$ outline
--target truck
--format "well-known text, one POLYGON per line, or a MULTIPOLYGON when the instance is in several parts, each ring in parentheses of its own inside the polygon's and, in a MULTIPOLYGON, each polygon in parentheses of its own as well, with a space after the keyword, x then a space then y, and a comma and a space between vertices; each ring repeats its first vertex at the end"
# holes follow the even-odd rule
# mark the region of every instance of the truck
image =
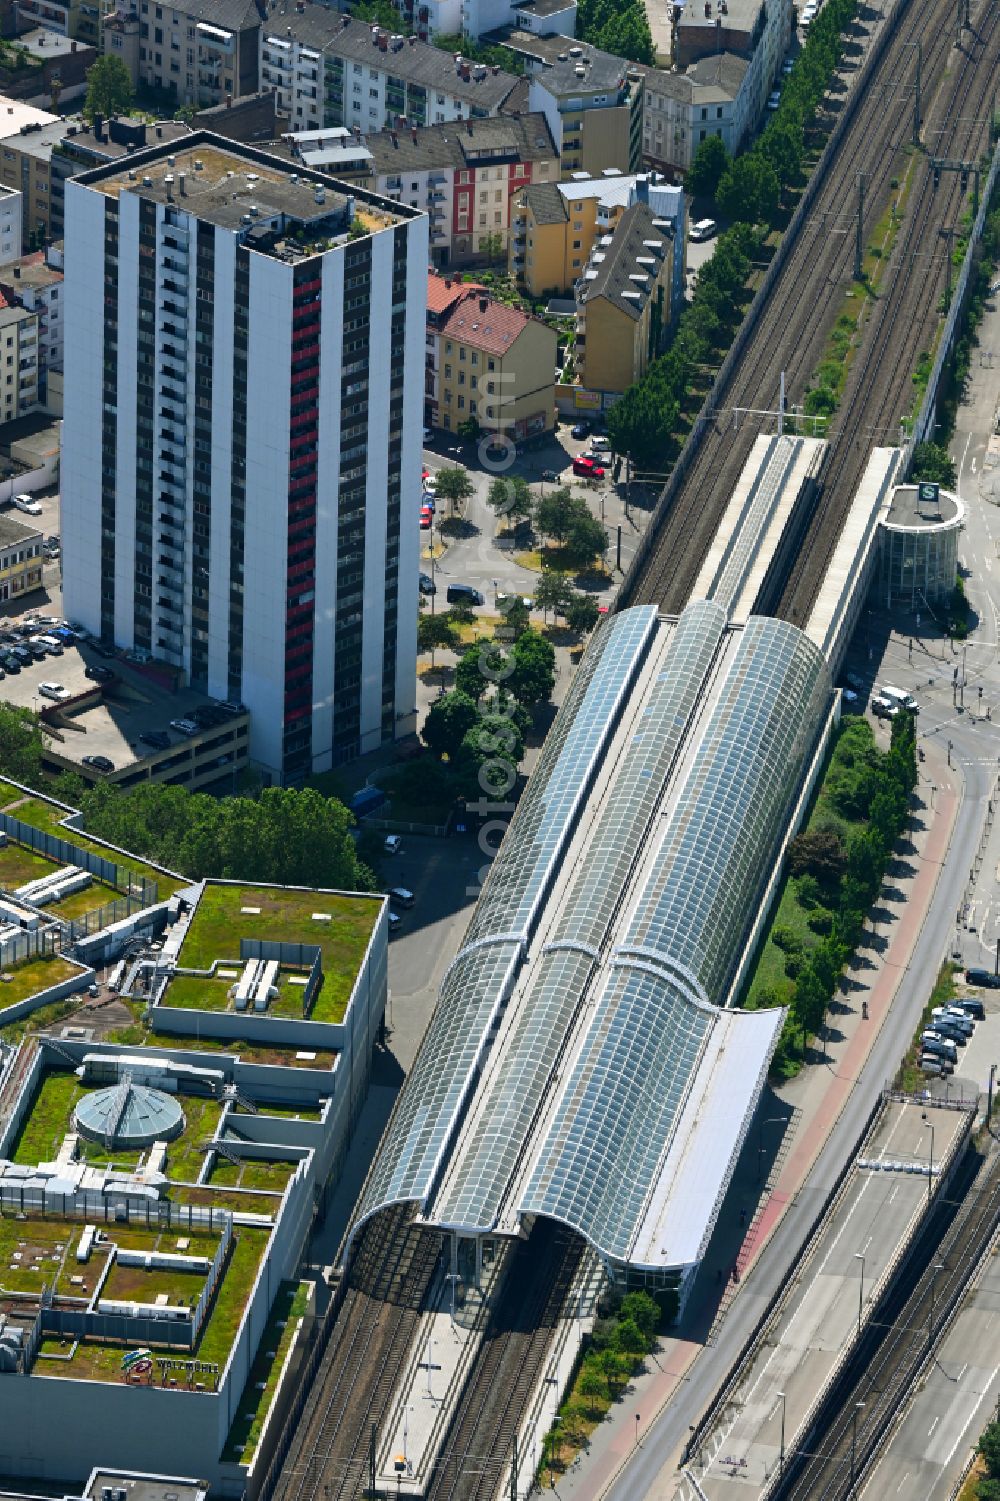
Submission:
POLYGON ((373 786, 368 786, 363 788, 352 797, 348 806, 352 814, 359 820, 374 813, 387 803, 387 795, 383 790, 373 786))

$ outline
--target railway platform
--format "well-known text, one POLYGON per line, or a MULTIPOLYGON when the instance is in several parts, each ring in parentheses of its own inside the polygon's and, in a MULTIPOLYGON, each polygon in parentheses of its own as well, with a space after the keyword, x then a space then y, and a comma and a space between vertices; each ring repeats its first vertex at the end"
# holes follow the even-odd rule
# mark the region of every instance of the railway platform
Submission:
POLYGON ((810 1249, 771 1316, 757 1336, 701 1439, 676 1495, 680 1501, 734 1501, 770 1495, 786 1456, 808 1431, 822 1397, 844 1365, 906 1255, 960 1153, 973 1120, 971 1112, 934 1103, 890 1100, 877 1118, 810 1249))

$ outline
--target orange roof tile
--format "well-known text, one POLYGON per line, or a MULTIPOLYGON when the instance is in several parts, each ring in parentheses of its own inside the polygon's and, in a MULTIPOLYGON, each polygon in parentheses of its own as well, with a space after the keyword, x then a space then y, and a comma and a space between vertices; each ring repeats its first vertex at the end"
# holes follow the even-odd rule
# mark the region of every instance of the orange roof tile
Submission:
POLYGON ((439 326, 439 332, 464 343, 498 356, 505 355, 531 320, 518 309, 490 299, 478 290, 467 289, 467 294, 450 312, 439 326))
POLYGON ((444 313, 455 303, 460 300, 471 290, 481 290, 479 284, 464 282, 459 278, 443 277, 434 272, 428 272, 427 309, 429 313, 439 315, 444 313))

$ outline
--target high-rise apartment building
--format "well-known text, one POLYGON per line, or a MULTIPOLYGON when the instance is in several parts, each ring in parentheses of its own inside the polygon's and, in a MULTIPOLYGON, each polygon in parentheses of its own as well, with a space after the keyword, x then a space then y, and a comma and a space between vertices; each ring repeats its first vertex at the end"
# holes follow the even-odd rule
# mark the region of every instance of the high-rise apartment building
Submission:
POLYGON ((180 669, 186 681, 220 699, 239 700, 251 711, 251 758, 273 777, 290 780, 330 767, 412 728, 415 704, 419 486, 428 244, 425 215, 248 146, 198 131, 178 147, 159 147, 84 173, 66 187, 66 378, 62 471, 65 610, 98 635, 180 669))

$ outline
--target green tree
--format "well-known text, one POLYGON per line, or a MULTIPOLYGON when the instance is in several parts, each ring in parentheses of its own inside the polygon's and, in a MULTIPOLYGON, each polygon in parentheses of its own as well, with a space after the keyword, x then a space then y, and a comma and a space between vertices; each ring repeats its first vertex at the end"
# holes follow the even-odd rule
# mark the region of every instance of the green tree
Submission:
POLYGON ((377 24, 391 32, 410 34, 411 28, 407 27, 399 12, 390 0, 357 0, 352 6, 352 15, 358 20, 377 24))
POLYGON ((592 1417, 596 1416, 605 1402, 609 1399, 608 1378, 596 1361, 589 1360, 584 1363, 577 1384, 580 1395, 586 1400, 588 1413, 592 1417))
POLYGON ((955 464, 948 453, 947 448, 942 445, 929 442, 923 442, 916 445, 910 468, 910 477, 912 481, 923 480, 939 484, 952 489, 957 482, 957 473, 955 464))
POLYGON ((608 545, 607 532, 601 522, 589 512, 584 503, 580 502, 580 506, 574 517, 563 546, 564 557, 576 568, 586 568, 603 555, 608 545))
POLYGON ((465 693, 457 690, 448 693, 437 699, 428 712, 422 731, 422 737, 429 748, 438 756, 456 757, 467 733, 480 723, 480 714, 476 702, 465 693))
POLYGON ((977 1448, 985 1464, 988 1476, 992 1479, 1000 1477, 1000 1422, 992 1422, 985 1428, 980 1438, 977 1448))
POLYGON ((793 875, 809 874, 822 884, 832 884, 839 880, 847 864, 847 852, 842 838, 836 828, 817 828, 806 830, 791 841, 788 848, 789 869, 793 875))
POLYGON ((729 154, 721 137, 710 135, 700 142, 695 152, 685 180, 685 187, 692 196, 714 198, 721 179, 729 163, 729 154))
POLYGON ((528 483, 522 476, 501 476, 493 480, 486 499, 499 520, 504 520, 510 523, 515 530, 522 523, 531 520, 533 508, 533 500, 528 483))
POLYGON ((4 775, 33 786, 38 785, 41 769, 42 736, 39 717, 28 709, 13 705, 0 703, 0 770, 4 775))
POLYGON ((749 152, 735 159, 726 170, 720 182, 717 197, 720 210, 728 217, 748 223, 765 223, 771 221, 777 209, 780 197, 780 183, 774 167, 755 152, 749 152))
POLYGON ((87 72, 87 89, 83 112, 86 119, 91 122, 98 113, 106 117, 127 113, 132 103, 133 91, 128 69, 119 57, 109 54, 98 59, 87 72))
POLYGON ((620 1319, 615 1334, 615 1347, 624 1354, 637 1355, 645 1354, 648 1349, 648 1343, 643 1333, 635 1319, 629 1317, 620 1319))
POLYGON ((456 430, 457 436, 467 443, 477 443, 482 431, 480 425, 474 417, 470 417, 459 423, 456 430))
POLYGON ((530 628, 518 639, 513 648, 514 670, 504 685, 520 703, 529 709, 550 698, 555 682, 555 652, 550 642, 530 628))
POLYGON ((797 182, 801 174, 804 151, 803 131, 801 125, 786 121, 775 120, 764 133, 759 142, 758 152, 774 169, 782 187, 788 187, 797 182))
POLYGON ((574 592, 565 574, 557 569, 544 569, 536 586, 534 598, 536 607, 542 607, 545 620, 550 610, 557 615, 562 615, 574 596, 574 592))
POLYGON ((566 607, 564 613, 567 626, 576 635, 587 634, 595 628, 600 617, 600 609, 597 601, 593 596, 576 591, 566 607))
POLYGON ((459 635, 448 614, 434 614, 423 612, 418 616, 418 651, 422 653, 430 651, 432 670, 435 664, 435 653, 437 649, 455 649, 459 643, 459 635))
POLYGON ((535 508, 535 524, 540 534, 558 543, 565 543, 582 503, 568 488, 562 487, 551 491, 539 499, 535 508))
POLYGON ((642 1289, 629 1293, 623 1298, 620 1311, 620 1318, 633 1320, 640 1330, 649 1348, 654 1343, 661 1319, 660 1307, 654 1298, 642 1289))
POLYGON ((470 497, 474 492, 474 487, 466 469, 461 467, 447 467, 438 471, 436 497, 449 501, 451 514, 454 515, 456 503, 470 497))

